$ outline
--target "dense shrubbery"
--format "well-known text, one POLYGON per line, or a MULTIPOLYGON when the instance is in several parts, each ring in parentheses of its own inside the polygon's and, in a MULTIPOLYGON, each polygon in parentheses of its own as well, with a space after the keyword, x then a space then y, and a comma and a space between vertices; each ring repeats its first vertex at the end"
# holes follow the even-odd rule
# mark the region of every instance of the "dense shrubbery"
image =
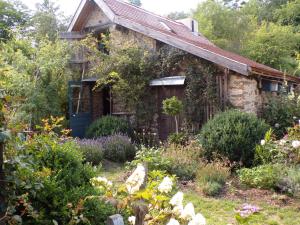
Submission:
POLYGON ((246 186, 268 189, 275 189, 278 182, 280 178, 281 166, 277 164, 266 164, 253 168, 250 169, 246 168, 242 169, 238 172, 240 180, 242 183, 248 185, 246 186))
POLYGON ((137 153, 135 159, 130 163, 130 167, 135 166, 139 163, 146 163, 149 170, 162 170, 166 171, 171 174, 175 174, 179 179, 184 180, 191 180, 195 178, 197 170, 204 162, 201 159, 202 150, 197 142, 193 141, 184 146, 172 144, 164 147, 158 148, 147 148, 143 146, 141 148, 137 153))
POLYGON ((71 218, 71 212, 67 207, 68 203, 76 206, 81 199, 88 195, 96 194, 94 188, 89 184, 89 180, 96 174, 94 168, 87 164, 83 164, 83 157, 75 142, 71 140, 63 141, 54 135, 43 134, 37 135, 23 144, 17 155, 6 164, 7 173, 12 185, 8 187, 8 192, 10 207, 12 213, 22 219, 25 224, 52 224, 53 220, 61 224, 66 224, 71 218), (28 204, 23 203, 25 198, 28 204), (24 208, 25 213, 20 209, 24 208), (16 208, 13 208, 17 205, 20 205, 16 208))
POLYGON ((223 163, 219 161, 215 161, 215 162, 210 163, 203 166, 198 169, 197 172, 196 182, 198 186, 202 191, 205 194, 210 196, 214 196, 220 193, 224 186, 227 179, 229 178, 230 174, 230 167, 227 166, 223 163))
POLYGON ((133 133, 133 131, 129 123, 122 119, 117 117, 109 116, 105 116, 100 118, 91 124, 88 128, 86 132, 86 136, 89 138, 96 138, 120 133, 122 134, 126 134, 130 137, 132 137, 133 133))
POLYGON ((168 143, 172 144, 181 145, 186 145, 186 143, 188 143, 189 138, 187 134, 183 132, 178 132, 180 133, 174 133, 170 135, 169 135, 168 139, 168 143))
POLYGON ((77 141, 84 155, 87 162, 90 162, 95 165, 99 165, 103 158, 107 159, 114 162, 124 162, 129 161, 133 159, 136 153, 136 149, 135 145, 131 141, 131 140, 128 136, 120 134, 116 134, 110 136, 102 137, 95 139, 83 139, 77 141))
POLYGON ((242 162, 242 164, 248 166, 252 165, 254 157, 254 150, 255 146, 261 139, 269 128, 267 124, 262 120, 255 117, 257 116, 235 110, 230 110, 218 114, 211 120, 206 123, 203 127, 200 134, 199 138, 202 145, 205 151, 205 155, 208 159, 212 159, 215 153, 216 154, 223 156, 227 158, 233 162, 242 162))
POLYGON ((133 160, 136 153, 136 149, 135 145, 131 143, 131 139, 128 137, 123 135, 117 134, 119 135, 114 135, 102 138, 102 144, 104 152, 104 157, 109 160, 116 162, 124 162, 133 160))
POLYGON ((104 151, 103 148, 102 143, 99 139, 81 139, 83 140, 78 140, 77 142, 79 145, 80 149, 82 152, 84 156, 86 162, 89 162, 93 164, 94 165, 99 165, 103 159, 104 155, 104 151))
POLYGON ((268 103, 263 109, 262 113, 262 117, 267 123, 271 125, 274 131, 274 134, 279 138, 283 137, 287 132, 289 127, 291 127, 295 124, 293 123, 297 123, 300 118, 300 108, 298 102, 298 98, 297 98, 293 95, 288 96, 284 95, 280 96, 276 97, 278 98, 272 98, 268 103))
POLYGON ((275 189, 294 196, 300 195, 300 172, 299 168, 300 160, 300 142, 298 141, 300 136, 300 126, 296 126, 288 129, 288 133, 284 139, 278 140, 274 138, 271 130, 266 133, 264 140, 261 140, 261 144, 256 146, 255 159, 255 164, 258 166, 251 169, 243 169, 239 171, 239 175, 241 182, 249 186, 270 189, 275 189))

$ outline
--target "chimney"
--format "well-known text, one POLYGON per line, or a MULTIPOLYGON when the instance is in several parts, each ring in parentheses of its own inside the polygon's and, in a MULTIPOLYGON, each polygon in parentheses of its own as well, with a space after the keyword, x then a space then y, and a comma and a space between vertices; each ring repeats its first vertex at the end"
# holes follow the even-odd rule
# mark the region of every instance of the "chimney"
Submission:
POLYGON ((187 18, 178 20, 175 21, 180 22, 182 23, 192 31, 190 32, 192 32, 196 35, 198 35, 198 21, 194 20, 196 19, 190 18, 187 18))

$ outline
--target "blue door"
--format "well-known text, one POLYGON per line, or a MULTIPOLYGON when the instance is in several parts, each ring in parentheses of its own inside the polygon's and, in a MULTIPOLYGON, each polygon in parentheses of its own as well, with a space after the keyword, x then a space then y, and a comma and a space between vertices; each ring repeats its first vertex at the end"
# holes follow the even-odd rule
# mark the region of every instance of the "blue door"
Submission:
POLYGON ((70 128, 72 131, 71 133, 73 137, 77 137, 82 138, 86 135, 85 134, 87 127, 91 124, 92 120, 92 86, 89 84, 76 81, 70 81, 69 84, 69 108, 70 124, 70 128))

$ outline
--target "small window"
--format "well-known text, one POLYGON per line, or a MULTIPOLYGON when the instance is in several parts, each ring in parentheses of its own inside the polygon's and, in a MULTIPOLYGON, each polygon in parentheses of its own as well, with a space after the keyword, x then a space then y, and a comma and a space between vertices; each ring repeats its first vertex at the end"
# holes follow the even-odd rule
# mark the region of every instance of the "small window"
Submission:
POLYGON ((265 91, 272 92, 276 92, 280 91, 281 87, 282 87, 281 83, 280 83, 276 81, 262 80, 262 90, 265 91))

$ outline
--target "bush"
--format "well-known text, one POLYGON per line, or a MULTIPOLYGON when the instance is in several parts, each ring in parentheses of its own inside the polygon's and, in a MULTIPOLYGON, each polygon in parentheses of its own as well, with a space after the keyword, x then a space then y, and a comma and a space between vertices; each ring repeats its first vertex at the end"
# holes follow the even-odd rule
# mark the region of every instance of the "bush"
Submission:
POLYGON ((98 165, 102 162, 103 158, 104 152, 103 148, 102 143, 99 139, 81 139, 83 140, 78 140, 77 142, 80 148, 80 149, 84 156, 86 162, 89 162, 93 164, 94 165, 98 165))
POLYGON ((241 183, 246 185, 252 187, 267 189, 275 189, 278 183, 282 169, 283 169, 281 165, 277 164, 265 164, 267 165, 263 165, 249 169, 247 168, 242 169, 238 171, 238 175, 241 182, 241 183))
POLYGON ((292 127, 295 122, 297 122, 300 118, 300 108, 298 104, 298 99, 295 97, 291 95, 292 96, 281 95, 271 99, 268 103, 263 109, 262 113, 262 117, 267 123, 271 125, 277 138, 281 138, 282 137, 287 133, 287 128, 292 127))
POLYGON ((249 166, 253 163, 254 155, 254 150, 255 146, 264 136, 269 127, 263 120, 259 119, 254 115, 238 111, 239 110, 230 110, 218 114, 211 120, 206 123, 203 127, 200 133, 199 138, 200 142, 205 150, 204 155, 210 160, 213 158, 214 154, 218 154, 227 158, 232 162, 242 162, 244 165, 249 166))
POLYGON ((230 168, 223 163, 225 162, 215 161, 199 168, 197 172, 196 181, 197 184, 203 192, 204 194, 211 195, 215 195, 219 193, 222 189, 230 175, 230 168))
POLYGON ((292 196, 300 197, 300 167, 298 166, 292 166, 294 167, 287 168, 285 172, 282 172, 282 174, 277 185, 280 191, 284 192, 292 196))
POLYGON ((139 164, 147 164, 148 170, 150 171, 154 170, 158 170, 167 171, 169 168, 171 163, 167 158, 163 157, 162 158, 163 149, 161 148, 157 148, 153 147, 149 148, 142 146, 141 147, 137 152, 134 160, 130 163, 128 165, 129 168, 133 168, 137 166, 139 164))
POLYGON ((83 208, 83 212, 82 212, 85 218, 86 218, 89 220, 89 224, 106 224, 107 218, 112 215, 117 213, 116 210, 111 204, 107 203, 106 203, 102 200, 98 198, 94 198, 90 199, 87 199, 84 203, 83 208))
POLYGON ((174 133, 170 135, 169 135, 168 139, 168 143, 178 145, 186 145, 188 143, 188 139, 189 139, 187 134, 182 132, 178 133, 174 133))
POLYGON ((191 141, 188 145, 184 146, 180 145, 172 144, 166 147, 164 151, 163 150, 161 158, 162 157, 170 162, 168 166, 167 171, 172 174, 176 174, 181 180, 191 180, 195 178, 198 167, 201 166, 201 156, 202 150, 198 143, 194 141, 191 141))
POLYGON ((97 171, 89 164, 83 164, 83 156, 75 141, 71 140, 62 140, 57 136, 53 134, 40 134, 19 145, 20 149, 12 160, 6 163, 6 172, 9 183, 7 196, 9 196, 10 207, 12 215, 21 216, 24 224, 53 224, 53 220, 60 224, 68 224, 72 216, 71 212, 67 206, 68 204, 77 205, 79 201, 87 196, 97 194, 96 190, 89 183, 90 179, 95 176, 97 171))
POLYGON ((104 153, 104 157, 109 160, 116 162, 124 162, 129 161, 134 159, 136 153, 136 149, 134 144, 131 143, 131 139, 129 137, 122 135, 118 134, 120 135, 114 135, 103 138, 102 138, 104 153))
POLYGON ((133 133, 133 131, 128 122, 120 118, 111 116, 104 116, 92 123, 88 128, 86 132, 86 137, 91 138, 95 138, 112 135, 119 133, 129 135, 127 136, 132 137, 133 133))

